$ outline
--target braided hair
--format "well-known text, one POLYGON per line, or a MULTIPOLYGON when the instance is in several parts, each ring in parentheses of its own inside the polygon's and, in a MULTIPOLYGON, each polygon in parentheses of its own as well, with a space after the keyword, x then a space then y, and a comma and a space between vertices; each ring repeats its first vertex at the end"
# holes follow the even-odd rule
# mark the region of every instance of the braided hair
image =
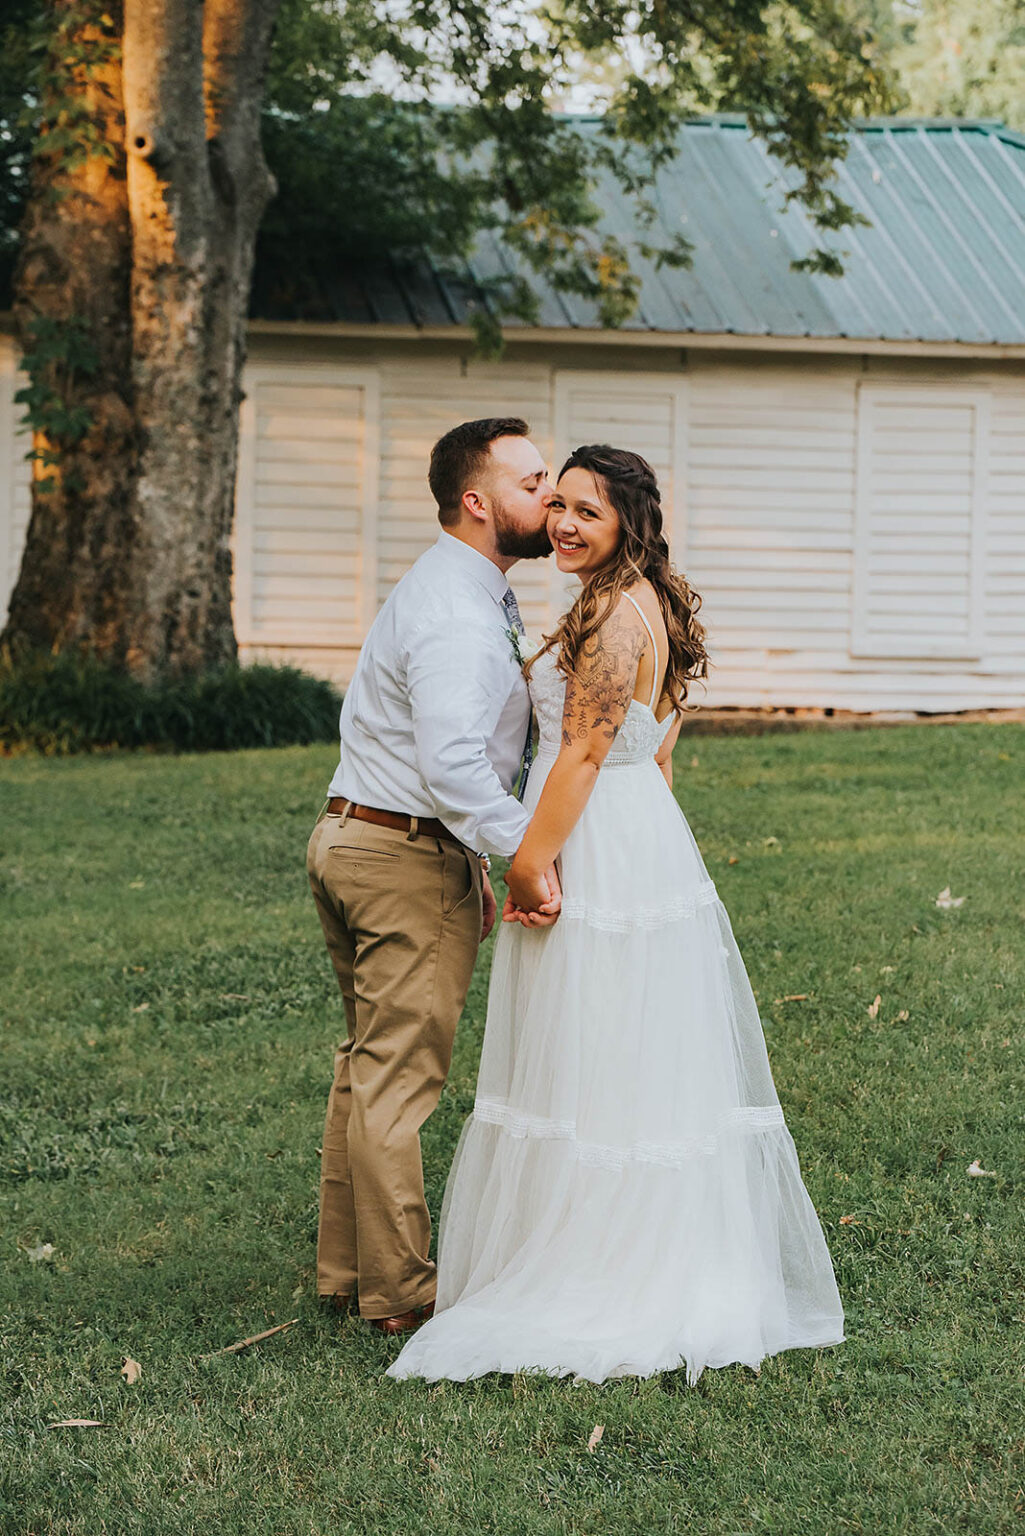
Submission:
POLYGON ((586 582, 571 609, 560 620, 553 634, 545 637, 544 651, 559 647, 558 669, 570 676, 595 635, 616 606, 624 589, 645 578, 656 592, 668 638, 668 662, 662 690, 679 714, 683 711, 690 681, 707 675, 708 659, 704 644, 704 629, 696 617, 702 599, 673 567, 663 529, 661 497, 654 471, 644 458, 628 450, 599 444, 581 446, 572 452, 560 470, 559 478, 575 467, 594 474, 600 494, 619 517, 620 541, 611 559, 586 582))

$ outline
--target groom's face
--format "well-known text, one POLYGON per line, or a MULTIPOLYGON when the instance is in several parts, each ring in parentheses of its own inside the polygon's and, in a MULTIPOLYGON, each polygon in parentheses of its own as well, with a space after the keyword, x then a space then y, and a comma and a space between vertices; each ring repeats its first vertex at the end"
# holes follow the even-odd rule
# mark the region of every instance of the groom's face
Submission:
POLYGON ((508 558, 542 558, 551 554, 552 547, 547 530, 547 498, 551 491, 547 476, 547 468, 537 448, 525 437, 496 438, 490 445, 487 492, 492 514, 497 553, 508 558))

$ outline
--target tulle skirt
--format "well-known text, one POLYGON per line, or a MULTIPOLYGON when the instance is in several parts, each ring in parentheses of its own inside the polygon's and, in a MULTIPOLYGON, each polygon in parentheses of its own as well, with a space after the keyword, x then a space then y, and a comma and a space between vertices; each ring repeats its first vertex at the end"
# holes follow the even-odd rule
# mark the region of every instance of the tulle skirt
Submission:
MULTIPOLYGON (((731 928, 683 814, 652 759, 605 768, 562 854, 563 912, 550 930, 503 924, 496 940, 476 1104, 460 1138, 440 1217, 437 1313, 406 1342, 388 1375, 461 1380, 493 1371, 532 1370, 593 1380, 683 1368, 692 1384, 706 1367, 742 1362, 752 1367, 781 1350, 843 1342, 843 1314, 828 1251, 775 1090, 755 1001, 731 928)), ((532 772, 526 804, 536 804, 549 762, 540 759, 532 772)))

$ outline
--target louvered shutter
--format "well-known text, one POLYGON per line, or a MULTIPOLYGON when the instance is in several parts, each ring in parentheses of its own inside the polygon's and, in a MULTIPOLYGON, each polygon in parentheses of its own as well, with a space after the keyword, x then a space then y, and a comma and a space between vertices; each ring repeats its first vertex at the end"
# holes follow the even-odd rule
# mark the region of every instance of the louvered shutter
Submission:
POLYGON ((358 646, 373 615, 376 583, 376 509, 378 466, 376 374, 329 367, 279 367, 257 364, 247 368, 240 434, 240 458, 235 537, 235 611, 238 639, 243 645, 358 646))
POLYGON ((863 385, 859 392, 852 647, 854 655, 911 658, 976 658, 981 651, 986 522, 986 473, 989 433, 989 397, 982 391, 912 390, 863 385))

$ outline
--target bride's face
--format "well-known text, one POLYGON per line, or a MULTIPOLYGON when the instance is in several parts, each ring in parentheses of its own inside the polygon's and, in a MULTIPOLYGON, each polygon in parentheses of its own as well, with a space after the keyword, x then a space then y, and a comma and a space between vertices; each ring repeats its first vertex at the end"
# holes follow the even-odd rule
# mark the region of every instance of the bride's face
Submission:
POLYGON ((549 496, 547 529, 555 554, 559 570, 586 581, 613 558, 620 544, 620 524, 618 515, 605 496, 601 480, 589 471, 575 466, 565 473, 549 496))

